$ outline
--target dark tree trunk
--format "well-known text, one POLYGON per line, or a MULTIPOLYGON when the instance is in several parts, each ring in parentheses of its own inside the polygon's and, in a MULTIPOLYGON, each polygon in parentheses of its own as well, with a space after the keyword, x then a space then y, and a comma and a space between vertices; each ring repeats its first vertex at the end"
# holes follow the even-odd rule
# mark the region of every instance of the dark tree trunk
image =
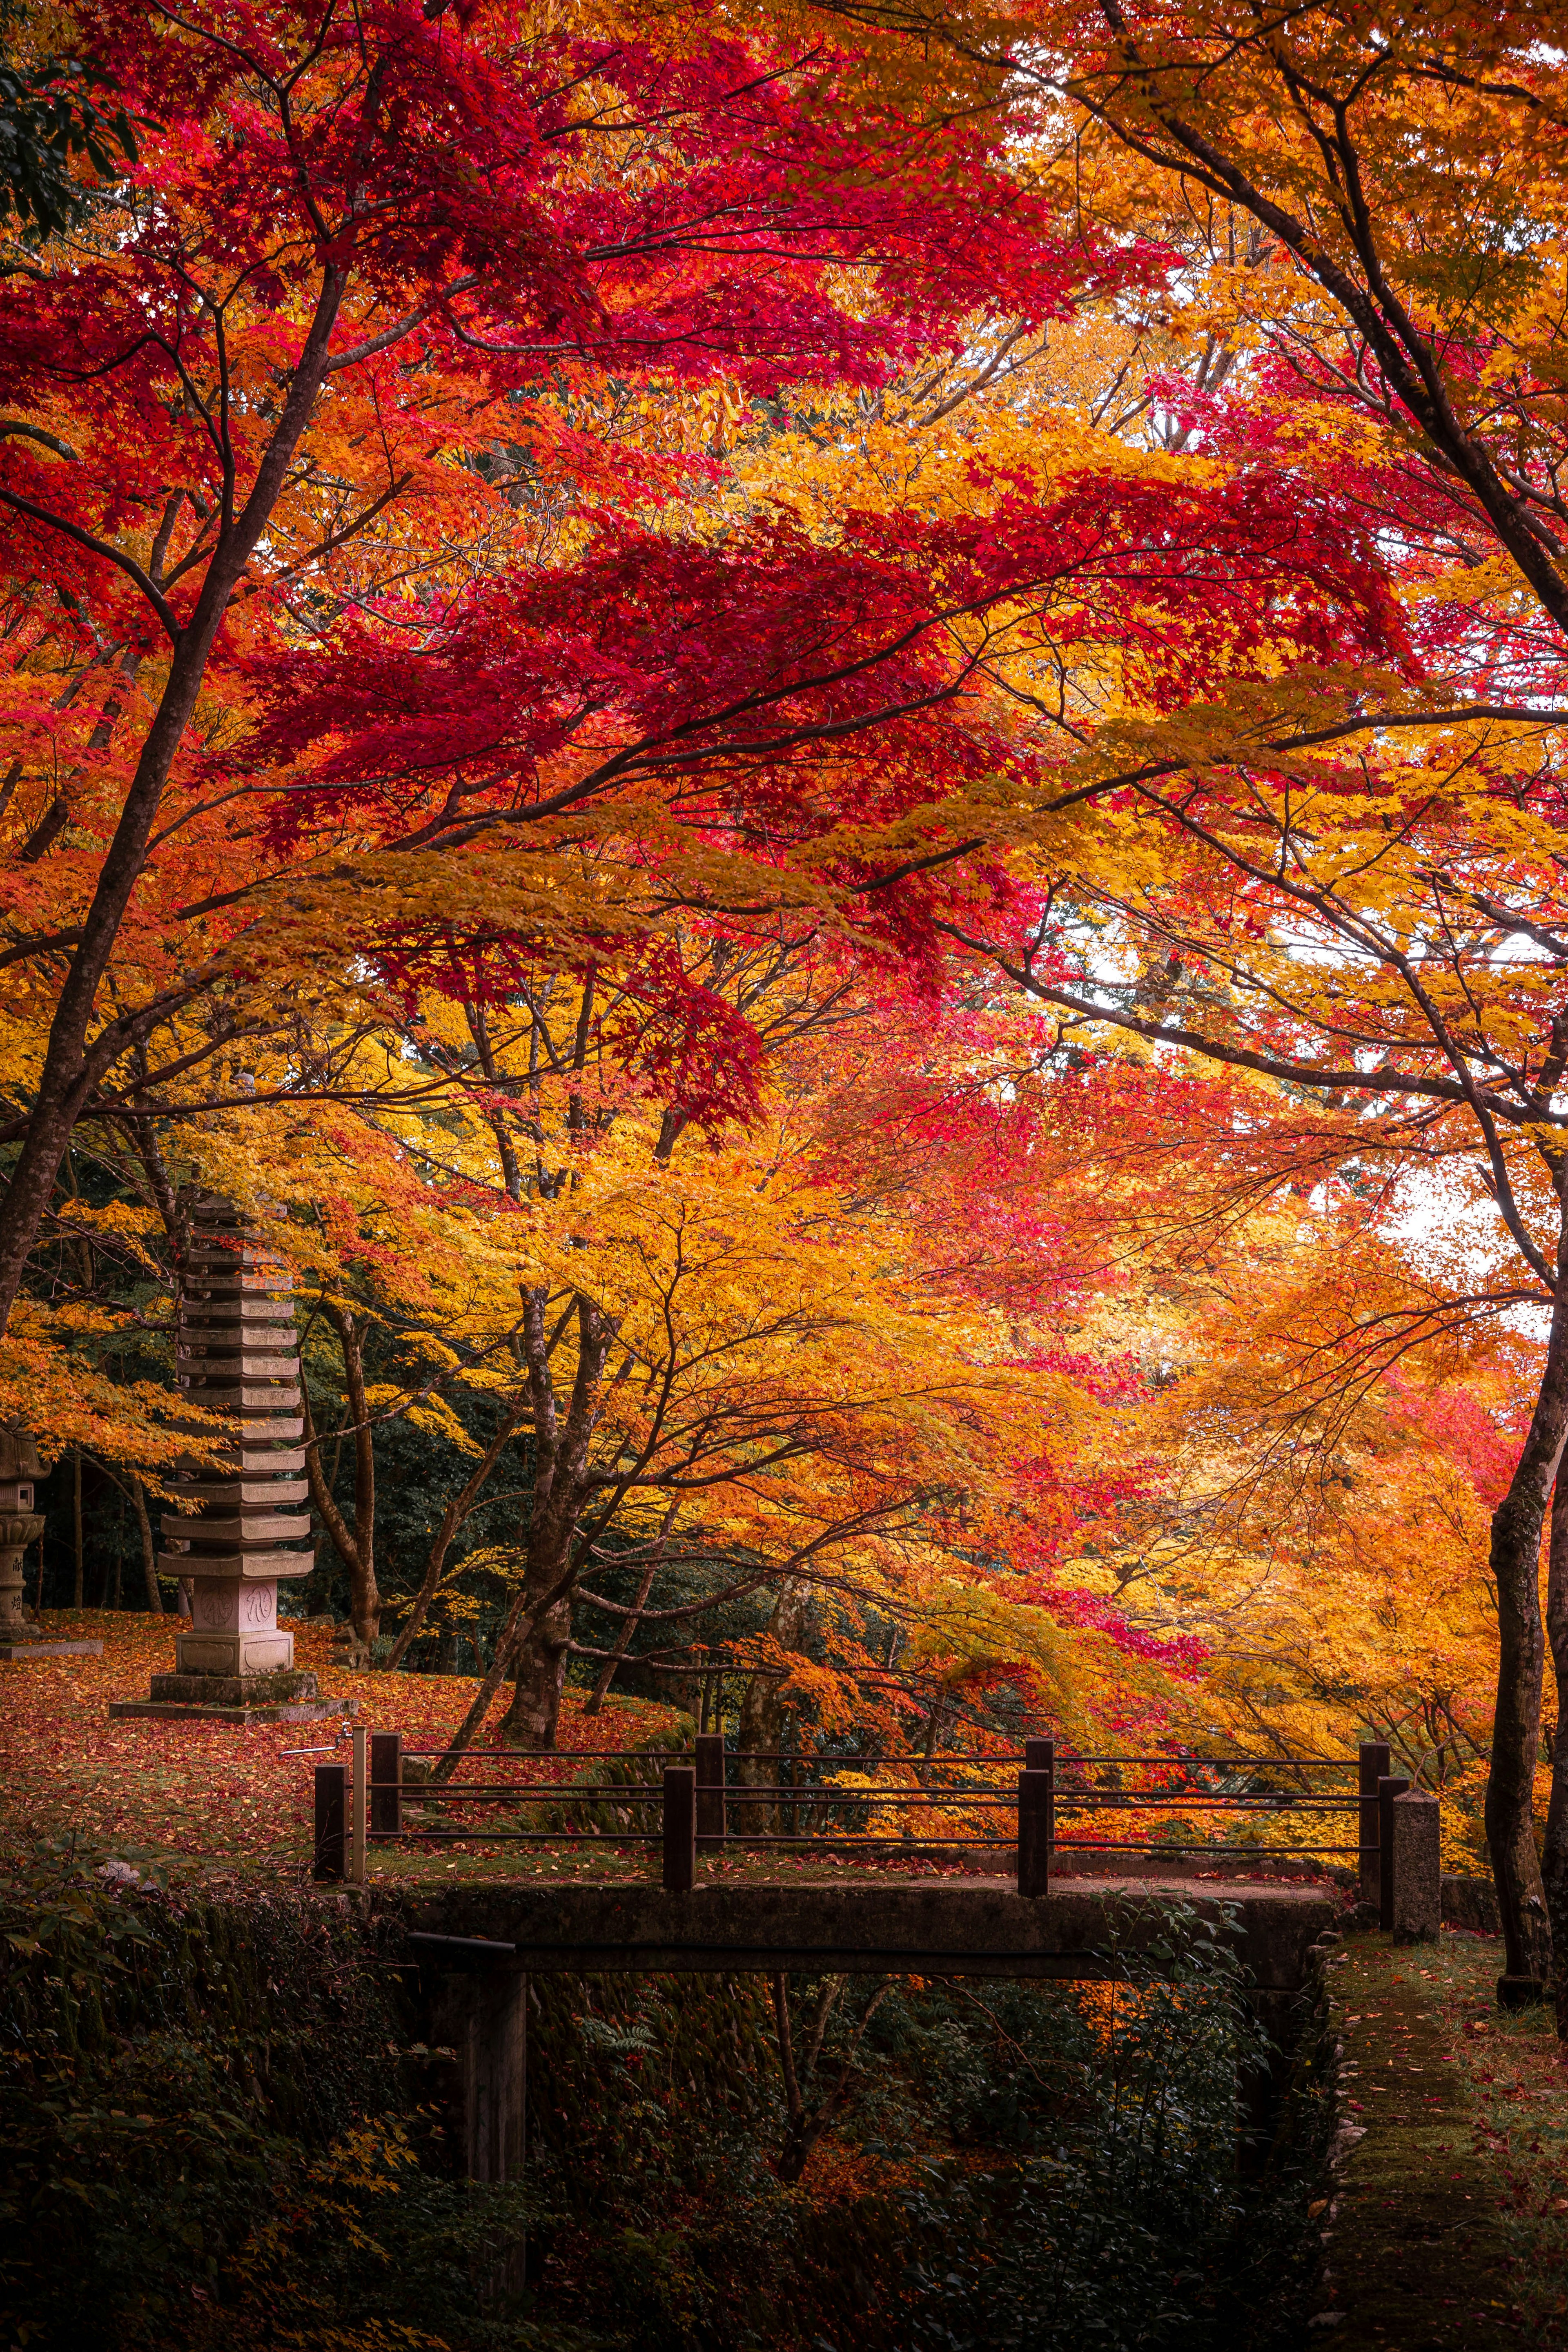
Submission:
POLYGON ((132 1473, 132 1497, 137 1517, 147 1604, 150 1612, 160 1616, 164 1613, 156 1571, 156 1554, 144 1486, 141 1479, 132 1473))
MULTIPOLYGON (((739 1786, 779 1785, 782 1772, 781 1762, 749 1762, 746 1750, 775 1756, 782 1748, 787 1706, 780 1676, 758 1674, 748 1681, 742 1702, 737 1745, 736 1780, 739 1786)), ((783 1651, 796 1652, 801 1648, 810 1620, 813 1590, 804 1580, 791 1579, 781 1585, 766 1632, 783 1651)), ((736 1806, 733 1816, 737 1829, 743 1834, 765 1835, 775 1832, 779 1809, 775 1801, 736 1806)))
MULTIPOLYGON (((536 1439, 532 1500, 522 1593, 521 1622, 529 1626, 508 1660, 515 1687, 500 1729, 510 1738, 533 1748, 553 1748, 572 1636, 573 1592, 597 1529, 588 1506, 597 1493, 589 1471, 589 1456, 602 1406, 601 1387, 615 1326, 591 1299, 579 1293, 564 1310, 577 1324, 577 1357, 571 1391, 563 1412, 551 1372, 552 1344, 545 1327, 546 1294, 535 1289, 525 1297, 522 1349, 536 1439)), ((615 1506, 599 1499, 599 1528, 615 1506)))
POLYGON ((1562 1301, 1554 1306, 1546 1369, 1534 1414, 1510 1488, 1493 1516, 1489 1558, 1499 1610, 1499 1657, 1496 1713, 1485 1811, 1487 1837, 1504 1936, 1508 1978, 1544 1983, 1551 1971, 1552 1937, 1534 1829, 1533 1790, 1539 1750, 1544 1642, 1540 1603, 1540 1554, 1547 1512, 1568 1428, 1568 1360, 1562 1301))
POLYGON ((110 1022, 94 1032, 99 990, 143 867, 153 825, 181 740, 195 713, 212 647, 232 597, 282 488, 291 457, 321 390, 331 334, 347 281, 344 270, 331 262, 324 268, 314 313, 280 413, 244 507, 221 532, 191 616, 175 636, 170 667, 87 912, 53 1016, 32 1110, 0 1208, 0 1331, 5 1328, 75 1125, 100 1081, 142 1031, 137 1020, 110 1022))
MULTIPOLYGON (((1552 1747, 1552 1782, 1541 1869, 1554 1956, 1568 1956, 1568 1477, 1560 1463, 1552 1496, 1546 1618, 1557 1696, 1556 1726, 1552 1747)), ((1553 1990, 1558 2037, 1568 2042, 1568 1967, 1553 1961, 1553 1990)))
MULTIPOLYGON (((530 1749, 549 1750, 555 1746, 572 1633, 572 1603, 565 1598, 545 1611, 518 1656, 511 1698, 500 1726, 501 1735, 530 1749)), ((529 1579, 529 1614, 532 1613, 532 1595, 542 1595, 562 1572, 559 1566, 529 1579)))
POLYGON ((74 1564, 72 1608, 79 1612, 84 1608, 84 1554, 81 1454, 79 1449, 73 1449, 73 1475, 72 1492, 74 1564))
POLYGON ((307 1471, 312 1502, 350 1575, 351 1655, 367 1664, 378 1635, 381 1602, 375 1566, 376 1497, 374 1436, 365 1384, 363 1330, 351 1312, 330 1303, 324 1310, 338 1335, 343 1361, 348 1419, 353 1440, 354 1484, 353 1519, 352 1528, 333 1497, 321 1458, 321 1444, 312 1425, 308 1392, 304 1402, 307 1471))
MULTIPOLYGON (((495 1434, 459 1493, 448 1502, 430 1547, 423 1577, 409 1615, 386 1660, 386 1671, 395 1671, 425 1627, 431 1604, 440 1588, 447 1555, 455 1537, 473 1511, 502 1451, 522 1422, 528 1407, 521 1398, 507 1407, 495 1434)), ((456 1671, 456 1636, 444 1635, 441 1647, 442 1671, 456 1671), (449 1651, 452 1662, 449 1668, 445 1663, 449 1651)))

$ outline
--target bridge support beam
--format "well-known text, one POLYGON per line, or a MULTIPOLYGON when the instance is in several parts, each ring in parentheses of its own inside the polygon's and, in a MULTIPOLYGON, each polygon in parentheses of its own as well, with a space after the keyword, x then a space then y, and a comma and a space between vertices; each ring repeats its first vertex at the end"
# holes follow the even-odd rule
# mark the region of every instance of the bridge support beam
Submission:
POLYGON ((480 1975, 443 1976, 433 2009, 431 2030, 440 2043, 456 2048, 461 2097, 460 2153, 464 2176, 477 2181, 500 2183, 521 2178, 526 2153, 527 1976, 521 1971, 488 1970, 480 1975))
MULTIPOLYGON (((451 2089, 445 2105, 455 2169, 472 2181, 496 2184, 522 2179, 526 2158, 527 2028, 528 1976, 518 1965, 515 1946, 491 1939, 415 1933, 408 1941, 419 1966, 430 2042, 454 2052, 451 2089)), ((486 2284, 490 2293, 514 2293, 525 2284, 526 2235, 521 2235, 486 2284)))

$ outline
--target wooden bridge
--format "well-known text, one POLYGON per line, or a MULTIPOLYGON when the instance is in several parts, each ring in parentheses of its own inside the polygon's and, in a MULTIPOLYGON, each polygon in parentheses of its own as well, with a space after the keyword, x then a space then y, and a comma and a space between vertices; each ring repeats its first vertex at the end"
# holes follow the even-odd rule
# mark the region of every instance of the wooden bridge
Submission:
MULTIPOLYGON (((954 1899, 994 1902, 1004 1870, 1015 1893, 1035 1902, 1087 1868, 1110 1880, 1135 1862, 1139 1876, 1200 1865, 1206 1876, 1246 1883, 1259 1870, 1355 1863, 1363 1898, 1379 1902, 1384 1927, 1394 1927, 1394 1807, 1410 1783, 1390 1773, 1388 1746, 1365 1742, 1354 1758, 1061 1757, 1052 1739, 1028 1739, 1021 1752, 925 1758, 798 1757, 728 1752, 721 1737, 698 1737, 691 1764, 646 1750, 524 1753, 511 1748, 467 1751, 445 1780, 437 1776, 452 1762, 438 1751, 406 1749, 399 1734, 353 1730, 353 1762, 316 1768, 314 1871, 318 1880, 363 1882, 375 1849, 426 1846, 462 1855, 477 1849, 536 1845, 658 1850, 664 1894, 694 1894, 705 1858, 780 1854, 882 1864, 864 1895, 901 1862, 964 1868, 972 1875, 954 1899), (1186 1822, 1206 1813, 1252 1832, 1244 1842, 1180 1834, 1186 1822), (552 1775, 580 1760, 592 1763, 596 1778, 563 1782, 552 1775)), ((562 1896, 555 1887, 537 1890, 546 1906, 562 1896)), ((745 1896, 766 1905, 767 1889, 752 1886, 745 1896)), ((1028 1940, 1016 1929, 1013 1948, 1022 1957, 1028 1940)))
POLYGON ((528 1975, 533 1971, 728 1973, 826 1972, 1100 1980, 1163 1974, 1171 1965, 1169 1904, 1173 1896, 1236 1954, 1237 1992, 1261 2018, 1279 2053, 1275 2067, 1237 2088, 1261 2128, 1291 2045, 1294 2002, 1320 1969, 1354 1893, 1378 1900, 1385 1927, 1395 1927, 1402 1856, 1413 1857, 1406 1892, 1436 1905, 1437 1804, 1390 1773, 1388 1748, 1370 1743, 1347 1759, 1062 1758, 1050 1740, 1029 1740, 1022 1754, 930 1759, 816 1758, 814 1781, 795 1757, 727 1755, 721 1738, 699 1738, 691 1763, 645 1751, 591 1757, 600 1779, 567 1783, 543 1777, 583 1759, 478 1750, 463 1760, 468 1776, 434 1782, 435 1752, 405 1752, 398 1735, 354 1731, 353 1764, 316 1771, 316 1877, 363 1885, 365 1900, 396 1916, 429 2042, 455 2053, 454 2115, 470 2177, 505 2179, 522 2161, 528 1975), (458 1856, 477 1847, 593 1844, 658 1852, 658 1879, 458 1878, 366 1885, 368 1859, 376 1849, 425 1844, 458 1856), (825 1882, 704 1875, 706 1857, 778 1853, 879 1864, 825 1882), (1282 1811, 1321 1833, 1267 1845, 1182 1837, 1180 1822, 1205 1811, 1253 1822, 1282 1811), (1268 1881, 1261 1872, 1276 1857, 1287 1867, 1354 1858, 1352 1885, 1268 1881), (953 1832, 877 1834, 879 1822, 956 1816, 953 1832), (1176 1817, 1177 1835, 1117 1837, 1096 1825, 1137 1828, 1151 1814, 1176 1817), (1265 1774, 1298 1786, 1237 1787, 1237 1777, 1265 1774))
POLYGON ((447 2102, 468 2177, 493 2181, 517 2176, 525 2157, 528 1974, 535 1971, 727 1973, 826 1972, 1111 1980, 1168 1970, 1171 1897, 1175 1895, 1233 1948, 1240 1964, 1236 1993, 1264 2024, 1277 2055, 1237 2083, 1238 2099, 1258 2145, 1266 2139, 1294 2039, 1296 2003, 1336 1942, 1346 1899, 1342 1890, 1242 1882, 1092 1881, 1023 1900, 1010 1879, 934 1879, 880 1873, 829 1885, 713 1883, 677 1892, 651 1883, 474 1882, 373 1896, 401 1921, 422 2034, 453 2054, 447 2102))

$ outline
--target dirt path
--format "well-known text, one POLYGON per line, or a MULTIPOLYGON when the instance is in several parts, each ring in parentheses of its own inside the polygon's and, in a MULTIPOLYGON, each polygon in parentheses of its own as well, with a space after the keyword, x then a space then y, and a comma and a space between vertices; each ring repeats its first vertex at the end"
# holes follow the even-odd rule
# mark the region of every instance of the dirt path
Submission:
POLYGON ((1568 2347, 1568 2199, 1561 2194, 1568 2152, 1568 2083, 1545 2015, 1500 2021, 1492 1999, 1500 1948, 1489 1939, 1446 1934, 1438 1947, 1397 1950, 1377 1937, 1350 1937, 1346 1963, 1330 1972, 1342 2057, 1343 2158, 1337 2194, 1326 2216, 1329 2302, 1312 2327, 1314 2340, 1386 2352, 1489 2352, 1494 2346, 1568 2347))

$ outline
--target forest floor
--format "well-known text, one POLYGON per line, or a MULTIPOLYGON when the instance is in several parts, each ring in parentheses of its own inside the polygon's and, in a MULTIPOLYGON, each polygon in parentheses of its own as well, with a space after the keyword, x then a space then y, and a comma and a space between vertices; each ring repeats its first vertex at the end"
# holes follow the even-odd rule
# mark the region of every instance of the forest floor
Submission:
MULTIPOLYGON (((146 1698, 152 1673, 174 1668, 174 1618, 113 1612, 47 1612, 44 1629, 58 1639, 102 1638, 104 1654, 0 1661, 0 1843, 13 1855, 67 1835, 126 1860, 255 1885, 308 1880, 312 1856, 313 1769, 318 1761, 348 1759, 350 1715, 314 1723, 243 1726, 192 1719, 110 1718, 110 1700, 146 1698)), ((332 1664, 330 1628, 296 1623, 296 1664, 316 1674, 322 1696, 357 1708, 353 1719, 381 1730, 400 1730, 410 1748, 440 1748, 460 1723, 479 1685, 476 1676, 355 1673, 332 1664)), ((570 1701, 562 1726, 562 1747, 612 1751, 669 1737, 678 1720, 674 1709, 612 1696, 594 1718, 570 1701)), ((646 1854, 596 1845, 591 1856, 529 1848, 531 1869, 647 1872, 646 1854)), ((374 1856, 374 1874, 442 1874, 458 1864, 417 1850, 374 1856)), ((515 1874, 519 1848, 461 1857, 467 1874, 515 1874)), ((542 1759, 531 1777, 569 1781, 584 1765, 542 1759)))
POLYGON ((1568 2074, 1547 2009, 1503 2016, 1494 2003, 1502 1945, 1494 1939, 1445 1929, 1438 1945, 1398 1949, 1373 1935, 1347 1938, 1348 1959, 1330 1978, 1342 2055, 1342 2100, 1348 2152, 1327 2221, 1330 2304, 1317 2325, 1330 2344, 1390 2352, 1486 2352, 1494 2346, 1568 2347, 1568 2074), (1330 2313, 1343 2315, 1331 2335, 1325 2329, 1330 2313))
MULTIPOLYGON (((152 1674, 173 1668, 175 1619, 121 1612, 45 1612, 44 1629, 58 1639, 102 1639, 103 1654, 0 1661, 0 1855, 21 1860, 47 1842, 69 1839, 96 1856, 219 1888, 310 1885, 313 1858, 313 1773, 317 1763, 350 1759, 351 1723, 403 1733, 406 1751, 439 1750, 460 1724, 479 1685, 474 1675, 355 1672, 333 1664, 331 1628, 295 1621, 296 1664, 315 1673, 321 1695, 346 1711, 314 1723, 237 1725, 191 1718, 110 1717, 110 1700, 146 1698, 152 1674)), ((459 1842, 371 1849, 371 1884, 531 1877, 639 1879, 659 1874, 658 1841, 623 1842, 607 1833, 583 1844, 459 1842)), ((590 1754, 528 1758, 530 1784, 567 1785, 593 1769, 592 1756, 671 1743, 682 1720, 673 1707, 613 1694, 595 1717, 570 1691, 563 1705, 559 1748, 590 1754)), ((848 1864, 835 1856, 789 1857, 771 1850, 702 1863, 704 1877, 840 1877, 848 1864)), ((974 1863, 887 1856, 902 1874, 968 1874, 974 1863)), ((498 1696, 484 1743, 492 1746, 502 1703, 498 1696)))
MULTIPOLYGON (((191 1718, 110 1717, 110 1700, 146 1698, 152 1674, 173 1667, 176 1619, 124 1612, 46 1612, 44 1630, 59 1639, 100 1638, 103 1655, 0 1660, 0 1853, 19 1859, 50 1840, 70 1839, 97 1856, 217 1886, 309 1885, 313 1860, 313 1772, 319 1762, 349 1760, 352 1723, 404 1735, 405 1754, 440 1750, 462 1721, 479 1685, 475 1675, 356 1672, 334 1664, 332 1629, 314 1621, 293 1621, 297 1665, 315 1673, 321 1696, 345 1711, 313 1723, 239 1725, 191 1718)), ((608 1827, 583 1844, 450 1840, 370 1849, 372 1884, 430 1883, 448 1877, 639 1879, 659 1875, 658 1839, 621 1839, 608 1827)), ((594 1756, 675 1744, 683 1719, 674 1708, 646 1699, 611 1696, 593 1717, 568 1690, 560 1724, 559 1756, 527 1758, 529 1784, 563 1787, 595 1772, 594 1756)), ((948 1878, 1013 1867, 1011 1846, 1003 1835, 994 1858, 972 1853, 791 1854, 776 1848, 733 1851, 699 1864, 704 1880, 839 1879, 851 1870, 948 1878)), ((1215 1880, 1265 1874, 1266 1852, 1259 1849, 1257 1872, 1234 1861, 1215 1864, 1215 1880)), ((493 1747, 503 1704, 498 1695, 482 1744, 493 1747)), ((405 1820, 416 1823, 454 1817, 420 1812, 415 1790, 405 1820)))

